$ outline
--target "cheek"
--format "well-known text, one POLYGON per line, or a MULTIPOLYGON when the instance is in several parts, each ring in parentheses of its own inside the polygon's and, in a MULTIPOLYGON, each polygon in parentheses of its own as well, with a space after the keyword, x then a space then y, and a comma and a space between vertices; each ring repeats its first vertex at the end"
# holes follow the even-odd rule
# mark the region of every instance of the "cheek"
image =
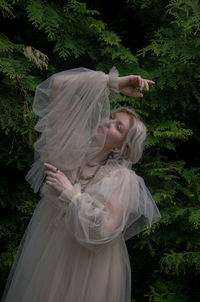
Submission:
POLYGON ((115 146, 121 145, 123 141, 123 137, 122 136, 118 131, 112 130, 113 131, 108 131, 107 136, 107 141, 114 145, 117 145, 115 146))
POLYGON ((104 144, 106 139, 105 134, 101 133, 95 133, 92 137, 93 144, 94 144, 99 147, 103 146, 104 144))
POLYGON ((95 144, 100 147, 101 146, 103 146, 105 142, 106 138, 106 132, 102 127, 98 127, 93 131, 92 136, 92 140, 93 144, 95 144))

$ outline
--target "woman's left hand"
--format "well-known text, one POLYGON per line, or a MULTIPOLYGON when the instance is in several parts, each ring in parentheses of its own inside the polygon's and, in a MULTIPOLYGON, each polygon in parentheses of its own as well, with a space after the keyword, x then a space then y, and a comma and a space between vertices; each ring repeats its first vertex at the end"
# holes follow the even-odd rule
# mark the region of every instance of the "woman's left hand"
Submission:
POLYGON ((151 80, 147 79, 143 79, 141 76, 137 75, 130 75, 128 76, 118 77, 118 83, 119 91, 124 94, 124 95, 138 98, 139 97, 143 97, 143 95, 141 92, 144 88, 147 92, 149 90, 149 86, 155 84, 155 82, 151 80), (140 92, 135 91, 136 88, 139 88, 140 92))
POLYGON ((44 166, 49 169, 47 170, 45 170, 44 174, 46 174, 46 178, 45 180, 46 184, 50 185, 51 186, 59 192, 62 193, 66 188, 71 189, 73 189, 73 187, 71 183, 64 173, 59 170, 54 166, 50 164, 46 163, 44 163, 44 166))

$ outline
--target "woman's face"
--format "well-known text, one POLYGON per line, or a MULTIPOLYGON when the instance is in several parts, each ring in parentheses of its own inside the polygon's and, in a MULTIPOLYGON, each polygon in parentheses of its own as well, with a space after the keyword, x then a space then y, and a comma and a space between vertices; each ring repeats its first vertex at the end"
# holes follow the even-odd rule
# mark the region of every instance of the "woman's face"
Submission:
POLYGON ((97 141, 101 140, 102 136, 106 136, 105 140, 104 149, 109 150, 107 151, 112 151, 116 149, 120 149, 122 146, 125 138, 131 125, 131 120, 128 114, 124 112, 111 112, 110 117, 108 118, 103 119, 100 123, 96 131, 96 136, 95 134, 97 141))

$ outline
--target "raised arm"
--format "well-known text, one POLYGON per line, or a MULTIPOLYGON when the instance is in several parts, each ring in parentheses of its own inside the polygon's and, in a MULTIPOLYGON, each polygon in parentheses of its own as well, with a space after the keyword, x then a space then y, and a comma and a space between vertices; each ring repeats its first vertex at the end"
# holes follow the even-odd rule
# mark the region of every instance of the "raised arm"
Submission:
MULTIPOLYGON (((143 79, 140 75, 133 75, 123 76, 121 77, 117 76, 117 70, 116 72, 112 74, 112 72, 109 74, 105 75, 105 79, 107 79, 107 86, 111 94, 120 92, 121 93, 127 96, 138 97, 143 97, 143 94, 140 92, 136 92, 135 90, 137 87, 141 91, 144 89, 147 91, 149 90, 149 86, 155 84, 155 82, 151 80, 147 79, 143 79)), ((51 95, 51 100, 52 102, 56 101, 56 97, 64 88, 68 86, 69 87, 75 84, 76 81, 80 81, 76 73, 70 75, 62 73, 59 73, 52 76, 51 95)), ((80 82, 80 86, 76 85, 77 95, 81 90, 81 84, 80 82)), ((83 70, 87 71, 87 69, 83 70)))
POLYGON ((100 120, 110 115, 110 95, 115 94, 120 92, 128 96, 142 97, 142 93, 134 91, 137 87, 148 90, 149 86, 155 83, 149 80, 143 79, 139 76, 132 76, 118 77, 117 70, 110 71, 108 75, 101 71, 95 71, 84 68, 75 68, 77 69, 68 70, 54 75, 40 84, 36 89, 35 97, 32 108, 34 112, 40 118, 34 128, 36 131, 42 133, 34 144, 34 148, 38 155, 37 158, 26 176, 26 180, 30 183, 36 193, 41 186, 43 179, 43 169, 42 162, 48 162, 53 164, 61 170, 63 166, 69 169, 73 169, 77 167, 84 161, 85 155, 91 151, 88 147, 94 130, 97 126, 100 120))

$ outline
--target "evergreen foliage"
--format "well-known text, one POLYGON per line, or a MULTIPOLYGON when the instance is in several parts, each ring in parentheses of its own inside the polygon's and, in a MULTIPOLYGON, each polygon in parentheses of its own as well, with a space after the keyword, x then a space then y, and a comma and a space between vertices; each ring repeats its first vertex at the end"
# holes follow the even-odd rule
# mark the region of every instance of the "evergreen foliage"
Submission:
POLYGON ((147 125, 148 132, 143 159, 134 168, 139 175, 143 176, 162 214, 162 219, 150 229, 129 240, 127 244, 132 268, 132 301, 137 302, 149 301, 154 302, 197 302, 200 298, 199 282, 200 268, 200 182, 198 144, 200 140, 199 132, 200 72, 199 58, 200 50, 200 8, 198 0, 141 0, 123 0, 115 16, 108 12, 104 13, 107 3, 100 1, 83 1, 71 0, 67 1, 35 0, 0 0, 2 31, 0 38, 0 74, 1 78, 0 95, 0 131, 1 135, 0 146, 0 163, 2 176, 0 192, 0 202, 2 213, 0 220, 1 255, 0 264, 0 279, 2 292, 19 243, 39 199, 23 179, 33 161, 33 144, 37 137, 34 127, 37 120, 31 108, 36 86, 53 73, 73 67, 82 66, 107 72, 113 65, 117 67, 121 75, 136 74, 155 80, 157 84, 140 100, 119 95, 112 103, 112 108, 120 105, 134 108, 142 117, 147 125), (123 23, 128 14, 137 21, 129 24, 123 23), (131 43, 134 35, 138 38, 139 49, 131 43), (124 30, 120 31, 123 24, 124 30))

